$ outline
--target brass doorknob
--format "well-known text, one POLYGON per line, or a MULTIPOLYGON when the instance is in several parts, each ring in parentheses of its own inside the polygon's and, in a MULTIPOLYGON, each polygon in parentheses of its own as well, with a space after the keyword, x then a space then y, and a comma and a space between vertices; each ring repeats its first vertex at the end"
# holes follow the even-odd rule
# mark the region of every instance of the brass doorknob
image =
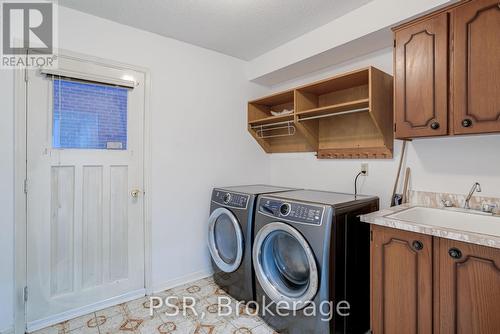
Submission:
POLYGON ((139 195, 140 194, 140 190, 139 189, 135 189, 131 191, 131 195, 133 198, 137 198, 139 195))

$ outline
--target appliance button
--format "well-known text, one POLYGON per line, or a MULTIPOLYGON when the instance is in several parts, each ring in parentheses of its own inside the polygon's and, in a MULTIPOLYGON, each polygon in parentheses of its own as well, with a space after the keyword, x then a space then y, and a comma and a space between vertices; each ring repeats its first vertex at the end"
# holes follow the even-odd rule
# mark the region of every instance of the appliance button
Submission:
POLYGON ((231 195, 230 193, 226 193, 223 198, 224 203, 227 204, 231 201, 231 195))

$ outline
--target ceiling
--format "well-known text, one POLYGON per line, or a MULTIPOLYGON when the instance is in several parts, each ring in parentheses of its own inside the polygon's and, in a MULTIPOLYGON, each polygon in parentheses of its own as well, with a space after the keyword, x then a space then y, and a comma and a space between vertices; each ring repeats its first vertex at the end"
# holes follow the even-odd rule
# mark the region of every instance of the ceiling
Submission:
POLYGON ((325 24, 371 1, 372 0, 84 0, 59 0, 58 4, 120 23, 210 49, 245 60, 251 60, 299 36, 325 24))

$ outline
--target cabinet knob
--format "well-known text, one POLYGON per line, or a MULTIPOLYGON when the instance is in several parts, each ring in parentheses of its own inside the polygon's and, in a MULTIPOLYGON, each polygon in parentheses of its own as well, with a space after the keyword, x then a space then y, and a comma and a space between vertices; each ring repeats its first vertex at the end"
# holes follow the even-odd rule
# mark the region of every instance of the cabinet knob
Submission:
POLYGON ((472 124, 472 120, 470 119, 464 119, 462 122, 462 126, 465 127, 470 127, 472 124))
POLYGON ((422 250, 424 246, 422 242, 417 240, 416 240, 414 241, 413 241, 412 245, 414 249, 418 251, 422 250))
POLYGON ((436 130, 440 128, 440 126, 439 122, 432 122, 430 126, 432 128, 430 129, 436 130))
POLYGON ((462 257, 462 253, 459 249, 455 248, 450 248, 448 252, 451 258, 452 257, 454 259, 460 259, 462 257))

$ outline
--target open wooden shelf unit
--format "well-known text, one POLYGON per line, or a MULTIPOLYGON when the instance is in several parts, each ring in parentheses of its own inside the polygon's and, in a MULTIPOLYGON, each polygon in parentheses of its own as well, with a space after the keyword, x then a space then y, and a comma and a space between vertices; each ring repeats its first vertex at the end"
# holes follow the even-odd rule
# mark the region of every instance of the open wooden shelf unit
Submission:
POLYGON ((373 67, 369 67, 340 75, 291 90, 249 102, 248 115, 249 130, 267 152, 286 152, 317 151, 317 157, 321 159, 392 158, 393 148, 393 80, 391 76, 373 67), (270 110, 277 111, 284 109, 293 110, 292 114, 272 116, 270 110), (275 127, 280 132, 266 131, 265 128, 272 129, 275 127), (270 138, 266 138, 268 134, 272 134, 270 138))
POLYGON ((267 153, 306 152, 313 152, 315 150, 304 137, 302 133, 298 132, 294 120, 294 91, 290 90, 248 102, 248 130, 267 153), (272 112, 282 113, 285 110, 292 111, 291 113, 274 116, 272 112))

